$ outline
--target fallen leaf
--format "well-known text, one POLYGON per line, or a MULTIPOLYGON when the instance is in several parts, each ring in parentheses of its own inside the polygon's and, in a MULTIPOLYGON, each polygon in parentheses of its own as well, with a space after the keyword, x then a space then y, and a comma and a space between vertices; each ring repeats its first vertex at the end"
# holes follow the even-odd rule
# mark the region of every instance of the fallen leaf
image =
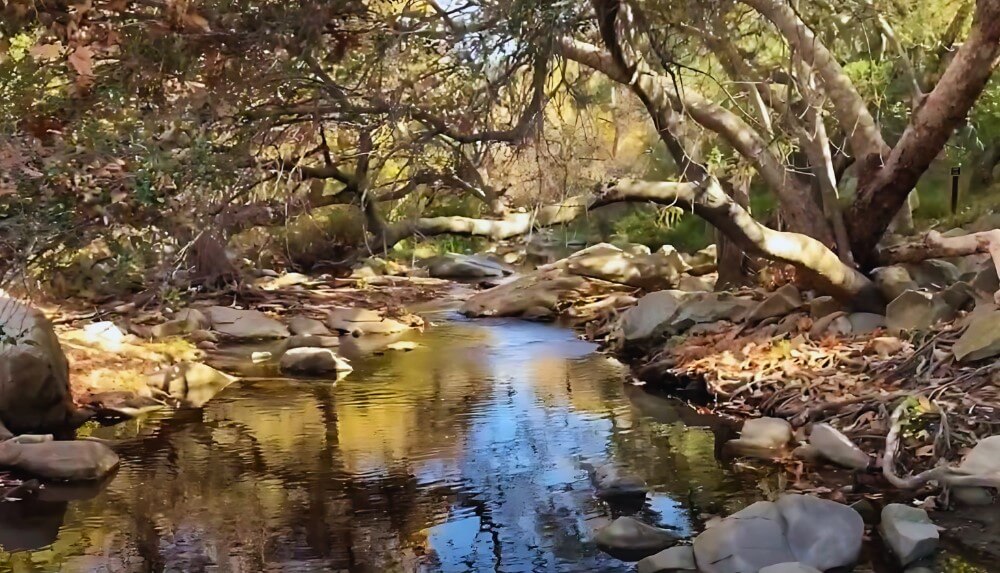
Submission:
POLYGON ((34 46, 29 50, 29 54, 36 60, 52 60, 60 57, 63 51, 63 46, 58 42, 51 44, 43 44, 34 46))
POLYGON ((67 62, 72 69, 81 76, 88 78, 93 77, 93 50, 88 46, 80 46, 67 58, 67 62))

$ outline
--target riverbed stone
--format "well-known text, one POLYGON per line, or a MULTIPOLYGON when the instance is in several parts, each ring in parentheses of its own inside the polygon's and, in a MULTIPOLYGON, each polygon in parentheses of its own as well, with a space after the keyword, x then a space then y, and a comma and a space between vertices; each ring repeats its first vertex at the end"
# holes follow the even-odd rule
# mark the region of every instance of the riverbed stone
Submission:
POLYGON ((395 319, 389 318, 376 311, 362 308, 339 308, 328 311, 326 325, 332 330, 357 336, 364 335, 390 335, 409 330, 412 326, 395 319))
POLYGON ((697 324, 712 323, 722 320, 733 321, 740 320, 755 304, 753 300, 736 296, 726 293, 688 293, 676 290, 668 290, 651 293, 641 298, 635 306, 624 312, 619 322, 619 330, 624 341, 635 341, 680 333, 697 324))
POLYGON ((349 363, 331 350, 326 348, 315 348, 302 347, 287 350, 280 359, 280 367, 282 371, 293 373, 311 375, 320 375, 332 373, 346 373, 353 370, 349 363))
POLYGON ((831 569, 853 565, 860 557, 865 526, 862 516, 848 506, 832 501, 806 495, 784 494, 775 502, 785 524, 785 535, 791 550, 797 561, 824 571, 831 569))
POLYGON ((828 336, 841 336, 851 334, 852 328, 848 313, 843 311, 836 311, 816 320, 810 329, 809 334, 810 338, 818 340, 828 336))
POLYGON ((871 461, 870 457, 842 433, 828 424, 814 424, 809 437, 809 444, 818 450, 825 459, 850 469, 861 470, 865 469, 869 466, 871 461))
POLYGON ((886 326, 886 318, 882 315, 871 313, 851 313, 847 318, 851 325, 851 334, 858 335, 868 334, 886 326))
POLYGON ((501 265, 485 257, 476 255, 465 255, 453 253, 433 257, 420 261, 420 265, 427 269, 429 276, 435 278, 461 280, 470 280, 502 277, 511 273, 501 265))
POLYGON ((822 573, 819 569, 800 562, 792 562, 788 563, 785 563, 773 565, 760 569, 759 573, 822 573))
POLYGON ((962 471, 971 474, 987 474, 1000 472, 1000 435, 996 436, 991 436, 980 440, 977 444, 966 456, 958 468, 962 471))
POLYGON ((969 316, 969 323, 967 329, 953 346, 952 351, 958 361, 963 362, 971 362, 997 356, 1000 352, 1000 313, 1000 309, 986 312, 976 312, 969 316))
POLYGON ((340 346, 340 338, 336 336, 304 335, 293 335, 285 341, 285 349, 308 347, 319 348, 334 348, 340 346))
POLYGON ((37 441, 34 437, 26 436, 11 439, 0 443, 0 467, 11 468, 48 480, 61 481, 82 481, 99 480, 118 466, 119 458, 112 450, 102 443, 87 440, 75 441, 52 441, 51 438, 37 441))
POLYGON ((553 267, 562 268, 571 274, 578 276, 598 279, 648 290, 653 290, 676 287, 681 273, 689 268, 675 251, 662 250, 649 254, 631 254, 607 243, 600 243, 577 252, 564 259, 553 264, 553 267))
POLYGON ((200 408, 221 391, 238 379, 204 364, 189 362, 182 362, 176 365, 164 369, 147 377, 146 384, 161 395, 182 406, 196 408, 200 408))
POLYGON ((955 501, 959 505, 971 507, 984 506, 989 506, 995 503, 994 495, 988 488, 982 487, 954 487, 950 493, 951 499, 955 501))
POLYGON ((714 282, 705 277, 696 277, 688 275, 684 275, 679 278, 676 290, 687 292, 709 292, 713 291, 715 286, 714 282))
POLYGON ((679 537, 672 531, 649 525, 633 517, 626 516, 617 518, 609 525, 599 530, 595 536, 595 541, 598 547, 613 557, 626 561, 637 561, 660 552, 678 543, 679 537))
POLYGON ((790 548, 784 532, 785 527, 784 520, 774 502, 760 501, 720 521, 696 537, 694 541, 694 549, 698 570, 702 573, 736 573, 755 572, 766 566, 795 561, 795 557, 790 548))
POLYGON ((803 304, 800 292, 793 284, 786 284, 774 292, 766 299, 757 305, 748 315, 747 320, 755 323, 773 317, 778 317, 783 316, 798 308, 803 304))
POLYGON ((903 265, 916 283, 922 288, 938 290, 942 289, 958 281, 960 277, 961 273, 955 265, 946 261, 938 259, 927 259, 918 263, 912 263, 903 265))
POLYGON ((598 498, 612 501, 616 500, 643 499, 647 496, 648 489, 644 481, 636 475, 614 465, 609 464, 595 467, 591 473, 591 478, 598 498))
POLYGON ((697 570, 693 547, 689 546, 676 546, 664 550, 641 560, 637 564, 637 573, 678 573, 697 570))
POLYGON ((327 336, 331 336, 332 334, 325 324, 319 320, 314 319, 302 316, 296 316, 288 319, 288 328, 292 335, 304 335, 327 336))
POLYGON ((751 446, 773 449, 779 449, 784 447, 792 440, 793 432, 791 424, 785 419, 763 417, 748 420, 744 423, 739 440, 732 441, 751 446))
POLYGON ((15 300, 0 295, 0 439, 21 433, 48 433, 74 428, 86 419, 85 413, 78 412, 72 400, 69 385, 69 365, 50 322, 41 311, 15 300))
POLYGON ((908 290, 891 302, 886 308, 886 323, 889 330, 895 332, 916 330, 921 331, 929 329, 938 322, 952 320, 957 314, 957 309, 948 304, 947 300, 939 294, 933 294, 921 291, 908 290))
POLYGON ((206 309, 205 314, 211 321, 213 330, 227 337, 237 339, 272 339, 289 337, 290 333, 285 325, 261 312, 253 310, 234 309, 228 307, 214 306, 206 309))
POLYGON ((875 284, 885 300, 890 301, 894 300, 908 290, 917 290, 919 287, 913 279, 905 267, 897 265, 877 269, 874 274, 875 280, 875 284))
POLYGON ((890 504, 883 508, 881 523, 879 529, 883 539, 903 566, 931 555, 936 551, 939 541, 939 533, 937 527, 933 524, 925 510, 918 508, 900 504, 890 504))
POLYGON ((844 309, 843 305, 832 296, 822 296, 812 299, 809 303, 810 316, 814 319, 819 319, 844 309))

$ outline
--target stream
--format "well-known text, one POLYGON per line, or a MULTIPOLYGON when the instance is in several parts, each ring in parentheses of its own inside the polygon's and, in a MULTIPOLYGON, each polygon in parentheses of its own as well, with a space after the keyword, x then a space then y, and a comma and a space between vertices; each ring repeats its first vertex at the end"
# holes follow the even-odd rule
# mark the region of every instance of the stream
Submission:
MULTIPOLYGON (((470 322, 451 315, 438 315, 437 325, 409 338, 421 345, 416 350, 373 353, 368 338, 350 340, 341 348, 356 370, 340 382, 269 379, 267 364, 249 369, 250 380, 227 388, 203 408, 168 412, 110 427, 87 429, 94 436, 119 441, 122 467, 106 485, 77 488, 48 488, 39 501, 0 504, 0 571, 137 571, 564 572, 621 572, 635 568, 600 552, 590 539, 617 514, 594 496, 587 465, 616 464, 645 479, 652 491, 639 515, 647 522, 693 536, 710 516, 731 513, 778 490, 778 472, 764 462, 721 463, 717 452, 733 431, 717 420, 626 383, 626 369, 561 328, 504 319, 470 322)), ((247 364, 254 347, 231 348, 230 359, 247 364)))

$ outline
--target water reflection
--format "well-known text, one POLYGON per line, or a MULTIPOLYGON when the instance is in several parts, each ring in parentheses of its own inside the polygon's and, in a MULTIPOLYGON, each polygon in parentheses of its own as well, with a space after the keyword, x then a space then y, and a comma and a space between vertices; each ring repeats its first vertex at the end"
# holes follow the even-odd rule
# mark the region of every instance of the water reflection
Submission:
POLYGON ((26 506, 0 504, 12 517, 0 516, 5 528, 34 533, 28 541, 7 538, 0 528, 0 571, 525 571, 624 571, 629 567, 599 552, 590 541, 594 530, 612 519, 614 511, 594 498, 585 467, 590 463, 619 463, 645 479, 654 491, 642 514, 649 522, 691 533, 705 513, 732 512, 757 498, 756 474, 733 474, 716 461, 717 438, 706 419, 665 399, 623 386, 621 368, 563 330, 519 322, 450 323, 425 332, 418 350, 373 356, 354 350, 354 373, 337 384, 256 379, 230 387, 200 410, 187 410, 94 432, 118 441, 123 464, 115 480, 92 498, 28 510, 26 506), (17 516, 34 515, 38 523, 17 516))

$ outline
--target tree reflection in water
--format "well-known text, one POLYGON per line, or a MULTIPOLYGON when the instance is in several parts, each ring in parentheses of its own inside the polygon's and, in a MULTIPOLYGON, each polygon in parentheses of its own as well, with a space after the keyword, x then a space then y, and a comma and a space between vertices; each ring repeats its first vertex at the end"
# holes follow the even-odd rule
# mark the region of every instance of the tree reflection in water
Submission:
POLYGON ((715 460, 716 440, 707 419, 668 400, 623 385, 624 372, 567 331, 525 322, 450 323, 427 331, 414 352, 354 357, 355 373, 335 385, 322 382, 256 382, 233 385, 200 410, 179 411, 168 417, 98 431, 102 435, 121 439, 122 468, 116 478, 92 499, 75 501, 22 529, 35 532, 34 544, 7 540, 0 561, 6 570, 31 571, 107 569, 129 571, 332 571, 621 571, 623 564, 599 552, 590 541, 593 531, 614 516, 613 510, 595 499, 584 468, 587 463, 620 463, 647 480, 654 493, 641 512, 646 521, 690 533, 703 512, 716 513, 740 507, 758 496, 752 482, 725 469, 715 460))

